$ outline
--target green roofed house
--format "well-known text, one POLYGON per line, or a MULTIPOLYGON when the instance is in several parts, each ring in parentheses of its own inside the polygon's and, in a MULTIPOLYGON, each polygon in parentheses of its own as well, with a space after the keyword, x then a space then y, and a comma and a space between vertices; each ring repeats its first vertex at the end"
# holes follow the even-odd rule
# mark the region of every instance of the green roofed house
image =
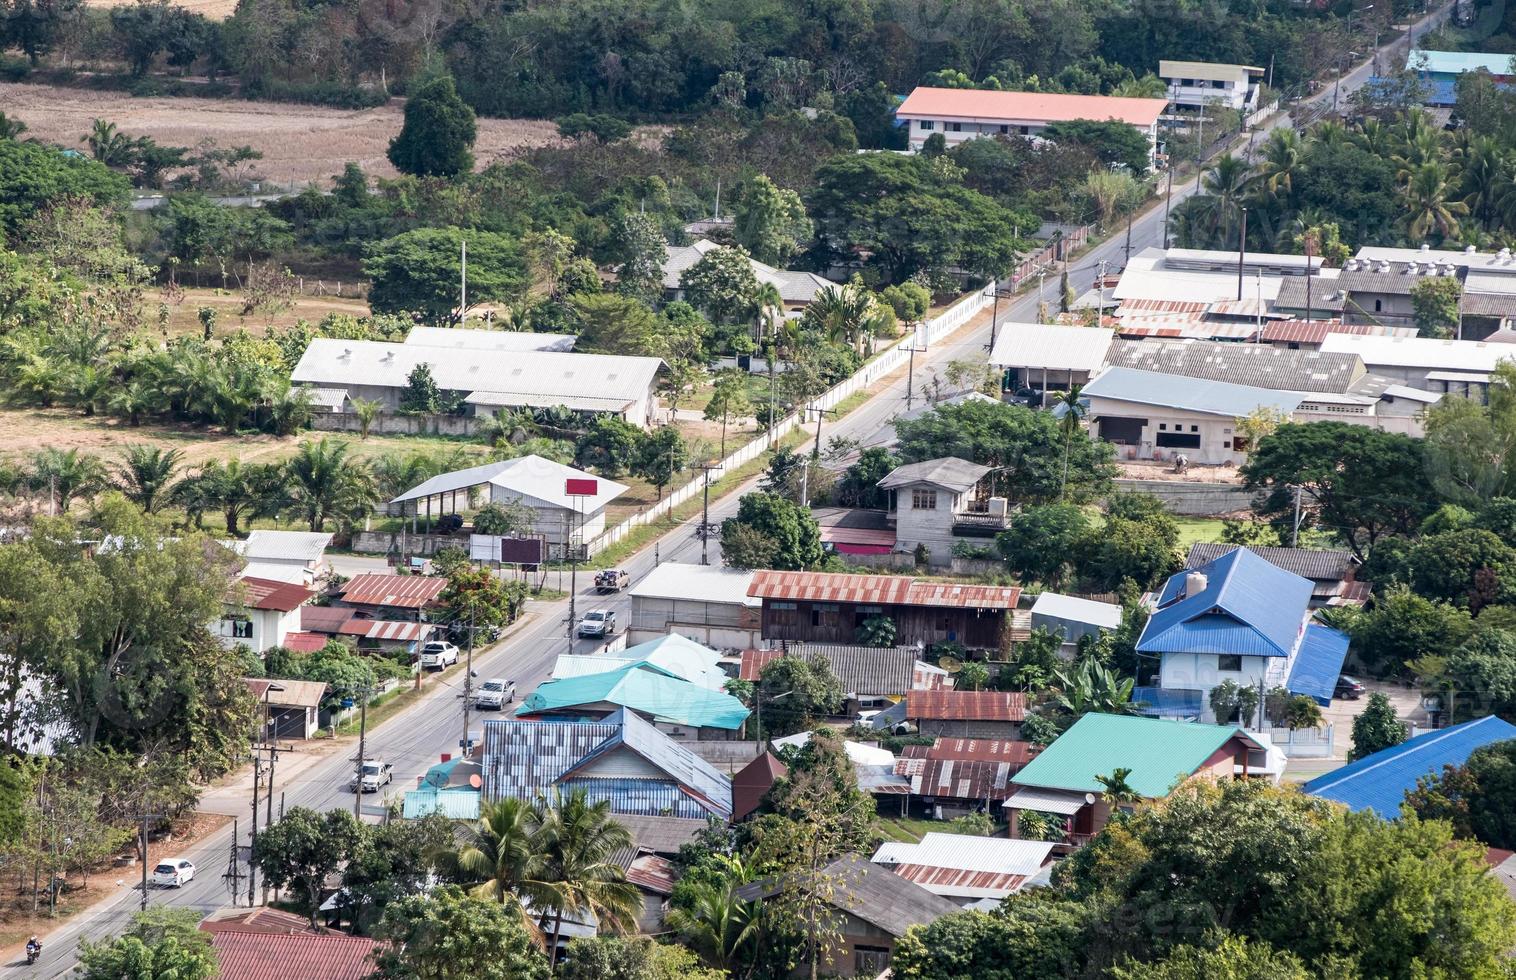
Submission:
POLYGON ((1119 769, 1129 769, 1125 782, 1142 800, 1163 799, 1179 783, 1192 777, 1229 778, 1263 766, 1269 748, 1239 728, 1089 712, 1021 769, 1013 778, 1005 804, 1011 838, 1018 838, 1020 812, 1029 811, 1050 815, 1064 824, 1067 845, 1082 846, 1107 823, 1112 806, 1101 797, 1106 790, 1099 777, 1110 777, 1119 769))
POLYGON ((729 694, 691 682, 650 661, 641 660, 613 670, 543 682, 521 705, 516 716, 524 719, 599 720, 624 707, 653 723, 659 730, 676 739, 736 739, 750 710, 729 694))

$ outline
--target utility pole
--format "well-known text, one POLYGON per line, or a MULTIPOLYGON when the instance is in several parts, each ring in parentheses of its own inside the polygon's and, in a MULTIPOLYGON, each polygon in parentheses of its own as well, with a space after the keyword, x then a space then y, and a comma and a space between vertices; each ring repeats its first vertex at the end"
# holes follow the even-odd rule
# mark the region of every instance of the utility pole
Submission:
POLYGON ((1166 250, 1169 242, 1169 219, 1171 207, 1174 171, 1174 160, 1172 154, 1166 152, 1166 163, 1168 171, 1167 178, 1167 186, 1165 202, 1164 221, 1160 230, 1161 234, 1161 246, 1166 250))
POLYGON ((1239 240, 1238 275, 1237 284, 1237 300, 1241 303, 1243 296, 1245 259, 1246 251, 1246 243, 1248 208, 1244 206, 1241 210, 1241 226, 1239 240))
POLYGON ((1203 136, 1205 117, 1204 105, 1202 105, 1198 120, 1197 137, 1196 164, 1197 170, 1195 188, 1195 194, 1200 190, 1205 148, 1203 136))
POLYGON ((1106 261, 1102 260, 1099 265, 1097 286, 1098 290, 1097 315, 1097 325, 1103 324, 1104 310, 1104 297, 1106 261))
MULTIPOLYGON (((709 520, 709 495, 710 483, 709 474, 711 470, 720 468, 719 466, 708 464, 703 464, 699 467, 703 472, 704 479, 701 530, 702 553, 701 558, 701 565, 708 565, 708 542, 712 529, 709 520)), ((655 566, 657 562, 657 553, 655 548, 655 566)))
POLYGON ((223 876, 232 899, 234 907, 240 894, 240 881, 242 876, 238 858, 240 834, 237 817, 234 817, 234 830, 231 842, 227 869, 223 876))
POLYGON ((801 507, 809 507, 808 484, 809 471, 812 464, 819 460, 822 423, 825 416, 829 414, 835 414, 834 410, 823 409, 814 407, 809 410, 817 412, 817 427, 814 448, 810 459, 805 462, 802 474, 801 507))
POLYGON ((467 244, 465 238, 461 243, 460 290, 459 323, 461 324, 466 320, 467 299, 467 244))
POLYGON ((473 676, 472 659, 475 629, 475 608, 471 602, 469 622, 463 697, 463 739, 461 743, 463 758, 467 759, 470 753, 470 717, 472 702, 472 680, 473 676))
POLYGON ((1129 264, 1131 252, 1131 235, 1133 223, 1133 214, 1129 212, 1124 248, 1125 254, 1123 269, 1129 264))
MULTIPOLYGON (((574 541, 575 535, 571 533, 570 538, 570 552, 571 573, 569 618, 567 634, 567 643, 568 653, 572 655, 577 618, 576 614, 577 596, 577 569, 579 550, 580 545, 574 541)), ((575 497, 574 522, 577 530, 582 527, 582 522, 579 518, 579 498, 575 497)))
POLYGON ((907 411, 911 410, 913 402, 914 356, 918 349, 917 341, 920 328, 920 322, 912 326, 911 346, 909 350, 909 356, 907 386, 907 411))
POLYGON ((770 335, 770 343, 766 358, 770 387, 768 430, 770 449, 775 444, 777 419, 776 414, 776 396, 777 390, 775 361, 777 357, 777 325, 771 311, 769 315, 770 335))
POLYGON ((1302 489, 1298 484, 1295 488, 1295 501, 1291 548, 1298 547, 1298 537, 1301 520, 1301 499, 1302 489))
POLYGON ((355 773, 354 799, 353 810, 355 820, 361 819, 362 785, 363 768, 366 755, 366 708, 369 695, 369 688, 365 686, 359 689, 360 717, 360 738, 355 773))
POLYGON ((253 771, 252 822, 249 845, 250 849, 248 898, 248 907, 254 907, 256 890, 256 866, 251 857, 252 852, 255 847, 258 830, 259 798, 259 791, 261 767, 256 751, 253 756, 254 773, 253 771))
POLYGON ((270 742, 270 717, 269 710, 271 693, 285 691, 284 686, 274 683, 269 683, 264 692, 263 733, 263 745, 269 756, 269 769, 266 826, 273 826, 273 805, 275 770, 278 751, 276 738, 270 742))
POLYGON ((148 868, 150 863, 148 859, 148 826, 149 820, 162 818, 162 814, 144 812, 137 815, 141 822, 140 826, 141 864, 141 891, 140 910, 146 911, 148 904, 148 868))

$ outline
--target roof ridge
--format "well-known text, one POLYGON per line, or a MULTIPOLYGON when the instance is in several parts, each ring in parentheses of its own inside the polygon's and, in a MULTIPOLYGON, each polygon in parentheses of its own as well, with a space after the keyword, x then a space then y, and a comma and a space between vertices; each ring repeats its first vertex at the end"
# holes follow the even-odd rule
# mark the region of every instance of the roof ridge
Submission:
POLYGON ((1379 751, 1365 758, 1348 763, 1340 769, 1317 778, 1328 780, 1313 787, 1312 792, 1318 792, 1343 781, 1375 770, 1407 755, 1410 750, 1418 751, 1436 744, 1453 735, 1473 728, 1489 720, 1504 722, 1498 715, 1487 715, 1450 727, 1410 738, 1406 741, 1379 751), (1375 755, 1384 755, 1385 757, 1361 768, 1348 771, 1359 762, 1367 762, 1375 755))

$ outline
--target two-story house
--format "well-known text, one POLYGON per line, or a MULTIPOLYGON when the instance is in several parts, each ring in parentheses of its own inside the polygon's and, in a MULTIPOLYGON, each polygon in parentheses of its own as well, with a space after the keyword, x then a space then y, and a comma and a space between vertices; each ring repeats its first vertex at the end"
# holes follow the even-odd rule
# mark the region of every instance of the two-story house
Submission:
POLYGON ((1260 82, 1265 71, 1261 68, 1232 64, 1160 60, 1158 76, 1166 83, 1169 100, 1169 119, 1192 119, 1198 117, 1204 109, 1215 106, 1235 110, 1246 115, 1257 108, 1260 82))
MULTIPOLYGON (((1208 696, 1212 689, 1227 681, 1268 691, 1280 686, 1328 705, 1348 646, 1347 636, 1311 620, 1312 582, 1268 562, 1246 548, 1238 548, 1194 569, 1177 573, 1166 582, 1136 647, 1139 653, 1159 657, 1158 696, 1137 695, 1136 699, 1163 704, 1166 714, 1174 714, 1176 704, 1183 702, 1187 716, 1206 722, 1216 721, 1208 696)), ((1244 726, 1257 719, 1239 719, 1244 726)))
POLYGON ((301 631, 302 608, 317 594, 303 585, 269 579, 243 576, 235 585, 226 599, 223 614, 211 628, 225 647, 244 645, 257 654, 275 646, 283 646, 288 635, 301 631))
POLYGON ((878 483, 879 488, 889 492, 890 504, 886 520, 894 525, 897 551, 912 552, 925 547, 928 564, 939 566, 950 565, 954 540, 961 537, 989 538, 1010 526, 1006 497, 992 496, 987 478, 992 468, 955 457, 947 457, 903 465, 893 470, 878 483))

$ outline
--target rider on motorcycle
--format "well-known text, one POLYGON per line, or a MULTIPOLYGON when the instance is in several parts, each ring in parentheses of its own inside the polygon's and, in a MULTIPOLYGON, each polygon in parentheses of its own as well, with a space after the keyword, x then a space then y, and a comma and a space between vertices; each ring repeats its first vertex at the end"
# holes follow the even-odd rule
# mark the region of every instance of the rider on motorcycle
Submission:
POLYGON ((42 946, 36 935, 32 935, 28 940, 26 944, 26 953, 28 958, 28 962, 34 961, 40 953, 42 946))

